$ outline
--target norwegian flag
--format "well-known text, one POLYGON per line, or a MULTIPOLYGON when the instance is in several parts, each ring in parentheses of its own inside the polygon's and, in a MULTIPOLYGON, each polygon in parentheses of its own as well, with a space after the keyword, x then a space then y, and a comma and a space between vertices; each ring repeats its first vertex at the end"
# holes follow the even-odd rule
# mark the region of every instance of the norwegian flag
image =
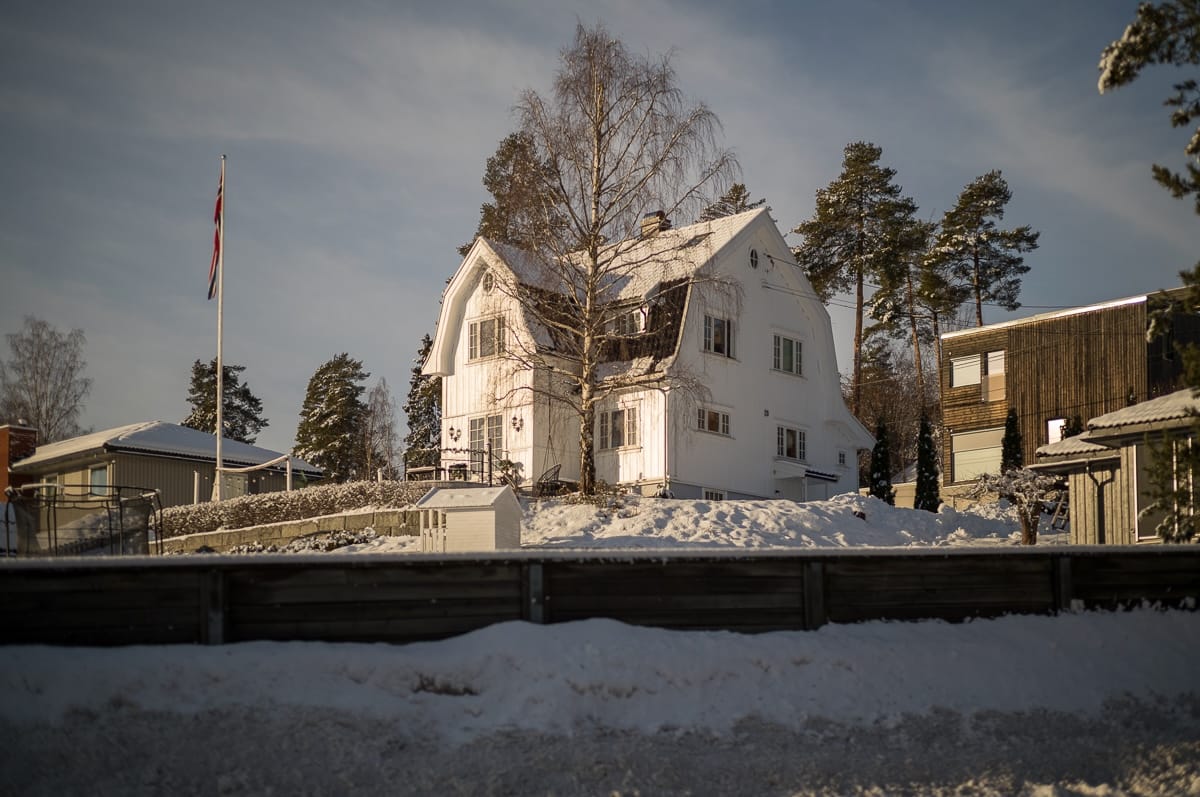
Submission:
POLYGON ((223 230, 222 219, 223 188, 224 176, 224 163, 222 167, 216 199, 214 215, 215 228, 213 249, 208 280, 208 297, 210 301, 216 294, 217 290, 218 268, 221 254, 223 230))

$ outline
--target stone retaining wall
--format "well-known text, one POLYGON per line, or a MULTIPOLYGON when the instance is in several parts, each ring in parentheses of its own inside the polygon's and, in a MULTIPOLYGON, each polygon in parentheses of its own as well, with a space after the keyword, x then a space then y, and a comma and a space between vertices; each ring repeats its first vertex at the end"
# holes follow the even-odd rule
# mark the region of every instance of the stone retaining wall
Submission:
POLYGON ((345 530, 357 530, 371 528, 380 536, 418 536, 420 532, 419 512, 415 510, 390 510, 346 513, 302 520, 267 524, 240 529, 224 530, 172 537, 163 540, 163 553, 194 552, 204 547, 217 552, 224 552, 236 546, 258 542, 264 545, 283 545, 297 538, 345 530))

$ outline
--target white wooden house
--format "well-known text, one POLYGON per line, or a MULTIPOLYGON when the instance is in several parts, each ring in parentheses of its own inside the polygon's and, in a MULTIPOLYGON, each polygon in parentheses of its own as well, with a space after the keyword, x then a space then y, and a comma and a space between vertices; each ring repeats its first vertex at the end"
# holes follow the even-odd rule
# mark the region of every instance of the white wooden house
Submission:
MULTIPOLYGON (((615 336, 603 374, 646 375, 668 384, 626 388, 609 395, 597 410, 594 432, 597 479, 646 494, 667 493, 681 498, 818 499, 857 489, 857 452, 874 444, 869 432, 848 412, 841 394, 829 316, 766 210, 760 209, 676 229, 655 226, 636 241, 622 243, 619 258, 630 264, 615 287, 608 332, 615 336)), ((494 457, 519 463, 528 481, 558 465, 560 480, 579 478, 579 416, 547 397, 556 390, 545 370, 531 369, 521 352, 553 350, 556 336, 523 311, 512 286, 535 286, 548 295, 557 289, 537 260, 527 253, 480 238, 475 242, 447 286, 425 374, 442 377, 442 446, 476 451, 490 447, 494 457)), ((482 470, 478 455, 466 455, 472 470, 482 470)), ((443 465, 453 465, 451 453, 443 455, 443 465)))
POLYGON ((510 487, 477 487, 466 486, 454 488, 433 488, 414 505, 420 510, 422 552, 437 553, 510 549, 521 548, 520 527, 522 511, 519 501, 510 487))

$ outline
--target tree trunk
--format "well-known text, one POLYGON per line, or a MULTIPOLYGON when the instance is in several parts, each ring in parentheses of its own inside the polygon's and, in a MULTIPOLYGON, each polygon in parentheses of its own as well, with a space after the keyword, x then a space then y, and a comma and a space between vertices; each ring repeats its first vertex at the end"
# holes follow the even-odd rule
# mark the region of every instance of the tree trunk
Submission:
POLYGON ((979 256, 977 252, 973 254, 974 272, 974 293, 977 323, 977 327, 982 327, 984 324, 982 314, 982 289, 979 256))
POLYGON ((906 276, 906 289, 907 293, 906 300, 910 322, 910 327, 914 356, 914 362, 920 406, 923 411, 926 405, 926 395, 916 313, 916 306, 911 274, 911 270, 906 276))
POLYGON ((861 400, 861 383, 863 328, 864 296, 864 274, 861 264, 857 271, 856 294, 856 309, 853 360, 853 369, 851 407, 851 412, 856 418, 859 416, 861 400))
POLYGON ((1036 545, 1038 528, 1040 517, 1040 506, 1035 506, 1019 511, 1022 533, 1021 545, 1036 545))

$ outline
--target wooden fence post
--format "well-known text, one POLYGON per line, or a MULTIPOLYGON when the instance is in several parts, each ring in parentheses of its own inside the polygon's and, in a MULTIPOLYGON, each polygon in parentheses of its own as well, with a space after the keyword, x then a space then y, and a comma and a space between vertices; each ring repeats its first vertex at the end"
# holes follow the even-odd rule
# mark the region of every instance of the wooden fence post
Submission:
POLYGON ((1069 555, 1064 554, 1055 556, 1053 560, 1053 568, 1055 613, 1059 613, 1072 610, 1073 594, 1071 568, 1071 559, 1069 555))
POLYGON ((524 599, 523 618, 530 622, 540 624, 546 623, 545 606, 546 595, 545 594, 543 564, 538 562, 532 562, 524 566, 524 582, 523 595, 524 599))
POLYGON ((804 608, 804 630, 814 630, 828 622, 824 591, 823 565, 820 561, 808 560, 803 563, 802 573, 804 608))
POLYGON ((225 644, 227 615, 226 608, 226 581, 224 571, 213 569, 201 575, 201 622, 200 637, 203 644, 216 645, 225 644))

